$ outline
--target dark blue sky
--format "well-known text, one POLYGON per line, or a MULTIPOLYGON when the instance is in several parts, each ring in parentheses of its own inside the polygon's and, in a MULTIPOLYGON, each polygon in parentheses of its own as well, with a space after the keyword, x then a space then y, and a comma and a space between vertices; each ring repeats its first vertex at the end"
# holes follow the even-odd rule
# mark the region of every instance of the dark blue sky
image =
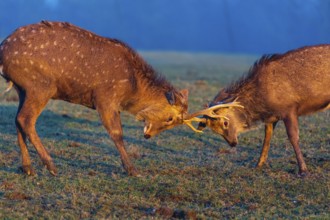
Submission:
POLYGON ((51 20, 68 21, 104 36, 121 39, 133 47, 140 50, 177 50, 181 51, 247 53, 259 54, 281 52, 301 46, 323 43, 330 43, 330 0, 92 0, 0 0, 0 7, 2 11, 0 15, 0 37, 5 37, 19 26, 37 22, 41 20, 51 20))

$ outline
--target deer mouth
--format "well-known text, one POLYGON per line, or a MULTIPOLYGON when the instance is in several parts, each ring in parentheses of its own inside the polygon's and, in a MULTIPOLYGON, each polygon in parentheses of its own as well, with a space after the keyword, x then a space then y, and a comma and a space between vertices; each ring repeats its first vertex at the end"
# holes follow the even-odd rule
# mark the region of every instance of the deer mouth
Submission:
POLYGON ((152 124, 150 123, 145 123, 144 130, 144 138, 148 139, 151 138, 150 132, 152 127, 152 124))

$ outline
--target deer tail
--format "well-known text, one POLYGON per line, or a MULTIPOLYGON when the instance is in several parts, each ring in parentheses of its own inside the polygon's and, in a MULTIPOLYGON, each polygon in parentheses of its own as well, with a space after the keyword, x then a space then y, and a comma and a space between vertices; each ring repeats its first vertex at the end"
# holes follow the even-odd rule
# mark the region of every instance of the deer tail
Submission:
POLYGON ((1 96, 5 94, 11 90, 13 86, 14 85, 12 81, 8 80, 5 76, 2 70, 3 68, 2 64, 0 67, 0 75, 6 79, 7 79, 8 86, 7 86, 6 90, 1 93, 0 94, 1 96))
POLYGON ((3 95, 7 93, 11 90, 13 86, 13 82, 12 81, 8 81, 8 85, 5 91, 4 91, 0 94, 3 95))

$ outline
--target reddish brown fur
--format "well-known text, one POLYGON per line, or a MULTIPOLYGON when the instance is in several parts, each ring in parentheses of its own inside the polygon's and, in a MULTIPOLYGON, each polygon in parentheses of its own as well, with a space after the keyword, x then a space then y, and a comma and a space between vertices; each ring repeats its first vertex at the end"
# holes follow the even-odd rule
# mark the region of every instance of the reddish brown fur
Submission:
POLYGON ((220 91, 210 105, 213 105, 219 102, 228 102, 237 99, 245 108, 220 109, 217 113, 226 116, 229 120, 222 119, 216 120, 208 119, 206 124, 200 124, 199 129, 203 129, 207 124, 213 131, 222 135, 230 145, 234 146, 238 143, 237 138, 238 134, 254 127, 258 121, 264 122, 266 130, 263 148, 258 164, 259 168, 263 165, 267 158, 271 137, 276 124, 280 120, 284 121, 288 136, 295 151, 299 167, 299 171, 302 175, 307 172, 307 168, 300 150, 299 143, 298 117, 319 111, 329 109, 330 103, 330 45, 318 45, 290 51, 282 55, 263 56, 251 69, 248 75, 220 91))
POLYGON ((14 86, 18 92, 20 101, 16 121, 18 136, 18 142, 21 149, 24 171, 29 174, 33 173, 29 156, 26 145, 26 136, 35 147, 41 158, 52 174, 56 174, 56 170, 51 158, 43 146, 35 130, 35 124, 38 117, 46 105, 49 99, 58 99, 86 106, 97 110, 104 125, 119 151, 124 168, 131 175, 137 175, 137 171, 131 163, 124 148, 120 116, 120 111, 127 111, 136 116, 138 120, 145 121, 145 137, 148 138, 162 131, 182 123, 183 116, 187 113, 187 91, 178 91, 162 77, 155 72, 138 54, 125 44, 117 40, 101 37, 68 23, 42 21, 44 22, 19 28, 1 43, 0 53, 1 75, 7 80, 14 83, 14 86))

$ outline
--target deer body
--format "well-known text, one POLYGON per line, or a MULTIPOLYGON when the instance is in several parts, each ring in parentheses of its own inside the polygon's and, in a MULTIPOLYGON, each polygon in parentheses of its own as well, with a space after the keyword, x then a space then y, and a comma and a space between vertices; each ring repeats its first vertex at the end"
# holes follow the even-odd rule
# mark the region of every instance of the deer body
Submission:
POLYGON ((145 122, 144 136, 148 138, 162 131, 182 123, 182 117, 187 113, 187 90, 178 91, 162 77, 155 72, 136 52, 120 41, 99 36, 68 23, 43 21, 37 24, 29 25, 18 29, 1 43, 0 54, 1 75, 7 80, 12 82, 19 95, 19 104, 16 122, 18 141, 22 154, 23 170, 29 174, 34 174, 26 145, 26 137, 33 144, 42 160, 52 174, 56 174, 56 169, 49 154, 43 146, 35 130, 35 124, 38 117, 46 105, 49 99, 58 99, 82 105, 97 110, 104 125, 119 151, 124 168, 131 175, 137 175, 138 173, 130 161, 123 144, 122 131, 120 117, 120 111, 127 111, 136 116, 137 119, 145 122))
POLYGON ((277 122, 280 120, 284 121, 287 133, 291 143, 295 151, 299 167, 299 173, 303 174, 307 173, 307 167, 304 161, 299 145, 299 136, 298 117, 319 111, 329 109, 330 105, 330 45, 319 45, 315 46, 306 47, 291 51, 281 55, 264 56, 251 68, 248 75, 220 91, 210 104, 211 106, 217 103, 225 103, 235 99, 245 108, 237 108, 221 109, 217 111, 218 115, 224 116, 228 119, 223 118, 214 120, 210 118, 204 123, 200 123, 199 129, 203 129, 206 126, 210 127, 214 132, 221 134, 230 145, 235 146, 238 142, 237 135, 254 127, 257 123, 261 121, 265 123, 265 137, 262 152, 257 167, 261 167, 266 161, 270 145, 270 141, 272 134, 277 122))

